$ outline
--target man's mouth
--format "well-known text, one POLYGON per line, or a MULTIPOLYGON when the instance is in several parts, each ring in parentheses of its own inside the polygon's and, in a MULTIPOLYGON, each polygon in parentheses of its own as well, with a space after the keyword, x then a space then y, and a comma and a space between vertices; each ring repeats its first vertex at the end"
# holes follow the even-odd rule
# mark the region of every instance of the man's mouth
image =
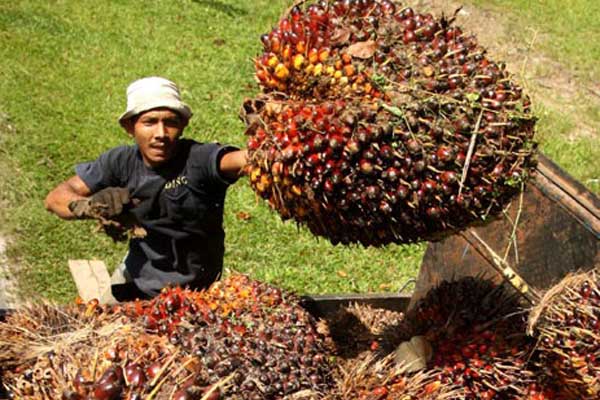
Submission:
POLYGON ((158 143, 156 144, 152 144, 151 143, 150 148, 156 151, 159 151, 164 152, 168 150, 168 146, 166 144, 162 143, 158 143))

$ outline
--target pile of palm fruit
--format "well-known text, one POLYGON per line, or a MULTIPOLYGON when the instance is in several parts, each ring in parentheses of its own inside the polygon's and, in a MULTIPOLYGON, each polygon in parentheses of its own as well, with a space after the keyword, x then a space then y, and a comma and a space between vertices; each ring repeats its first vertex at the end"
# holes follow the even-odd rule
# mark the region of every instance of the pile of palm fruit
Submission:
POLYGON ((242 109, 242 118, 247 125, 250 185, 285 219, 293 219, 316 235, 325 237, 335 244, 359 243, 370 246, 435 239, 498 213, 519 190, 534 166, 534 118, 531 113, 529 99, 512 79, 503 64, 492 61, 474 37, 453 26, 453 18, 437 18, 387 0, 334 0, 293 7, 262 40, 264 52, 255 59, 256 77, 262 91, 256 98, 246 101, 242 109))
POLYGON ((14 399, 129 399, 210 400, 221 399, 282 399, 361 400, 474 399, 554 400, 598 398, 600 284, 596 271, 569 277, 547 292, 537 307, 528 312, 508 288, 476 277, 443 283, 433 289, 406 314, 353 305, 341 310, 339 315, 319 323, 301 307, 297 296, 237 274, 200 293, 173 287, 165 290, 155 299, 102 307, 97 301, 60 307, 40 304, 16 311, 0 324, 0 380, 14 399), (415 370, 397 356, 399 345, 423 337, 432 349, 423 366, 415 370))
POLYGON ((298 298, 274 287, 251 280, 247 276, 236 275, 200 293, 178 288, 166 289, 154 300, 126 303, 110 307, 98 305, 97 301, 61 309, 41 306, 16 313, 0 326, 0 362, 3 367, 3 381, 16 398, 35 399, 169 399, 177 400, 234 398, 239 399, 278 399, 294 394, 298 398, 314 398, 316 393, 330 391, 332 384, 327 339, 317 332, 315 321, 298 303, 298 298))

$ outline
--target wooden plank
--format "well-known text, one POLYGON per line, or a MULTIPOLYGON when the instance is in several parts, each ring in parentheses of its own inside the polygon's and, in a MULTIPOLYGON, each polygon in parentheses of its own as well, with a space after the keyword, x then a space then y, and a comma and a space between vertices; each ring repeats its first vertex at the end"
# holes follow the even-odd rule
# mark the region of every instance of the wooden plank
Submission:
POLYGON ((95 299, 99 299, 106 289, 110 284, 110 278, 106 269, 106 267, 102 261, 78 260, 69 260, 68 262, 70 270, 78 290, 79 295, 85 302, 95 299))
POLYGON ((307 295, 301 297, 301 305, 314 316, 318 318, 324 318, 331 317, 342 308, 354 303, 370 306, 374 308, 378 308, 402 312, 406 310, 411 298, 411 294, 377 293, 375 294, 351 294, 329 295, 307 295))
POLYGON ((111 284, 111 279, 106 267, 105 263, 99 260, 91 260, 90 265, 92 272, 94 275, 97 282, 99 296, 102 296, 110 288, 111 284))

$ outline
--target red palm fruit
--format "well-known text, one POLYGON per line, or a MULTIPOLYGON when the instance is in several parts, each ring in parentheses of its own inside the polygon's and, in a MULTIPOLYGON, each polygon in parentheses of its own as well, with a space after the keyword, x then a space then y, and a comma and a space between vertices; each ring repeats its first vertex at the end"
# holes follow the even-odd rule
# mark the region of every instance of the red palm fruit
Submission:
POLYGON ((125 368, 125 372, 124 376, 125 376, 126 385, 132 387, 137 387, 141 386, 145 383, 146 379, 142 368, 139 364, 133 363, 129 363, 125 368))
POLYGON ((372 174, 374 170, 373 164, 369 162, 369 161, 365 159, 361 159, 360 162, 360 169, 363 174, 368 175, 372 174))
MULTIPOLYGON (((518 188, 505 183, 524 180, 534 164, 531 142, 535 120, 529 116, 529 101, 503 68, 491 61, 475 39, 445 21, 407 8, 395 13, 393 4, 386 0, 373 2, 364 0, 354 3, 341 0, 293 10, 304 17, 290 24, 294 35, 306 30, 306 45, 300 52, 305 59, 282 81, 264 75, 257 77, 266 95, 259 102, 277 105, 254 108, 268 133, 257 142, 249 142, 253 166, 268 180, 271 172, 263 167, 279 160, 302 173, 292 173, 295 197, 275 198, 265 191, 266 185, 253 178, 250 183, 288 218, 296 218, 316 234, 326 236, 336 243, 357 242, 378 245, 391 241, 415 241, 465 227, 476 220, 499 212, 518 188), (389 219, 377 203, 353 203, 347 194, 373 185, 377 181, 384 193, 396 193, 398 183, 409 184, 415 192, 404 198, 395 194, 391 213, 403 218, 389 219), (334 169, 333 161, 339 162, 336 189, 322 198, 303 184, 322 188, 334 169), (473 133, 477 130, 486 140, 476 140, 460 196, 455 195, 473 133), (438 207, 439 223, 426 225, 419 220, 432 220, 426 211, 438 207), (281 134, 290 120, 297 121, 295 136, 281 134), (403 82, 401 96, 388 83, 403 82), (337 38, 346 26, 352 26, 355 31, 337 38), (365 235, 361 227, 372 226, 374 235, 365 235), (306 160, 314 153, 318 153, 320 163, 306 160), (310 139, 321 135, 325 140, 317 145, 310 139), (372 39, 373 47, 355 44, 372 39), (290 151, 289 144, 297 144, 301 152, 290 151), (343 200, 344 209, 329 209, 343 200), (499 163, 505 163, 504 169, 493 169, 499 163), (526 111, 513 119, 517 109, 526 111), (369 211, 358 219, 356 213, 369 211), (493 189, 487 188, 487 182, 493 182, 493 189), (286 93, 270 92, 274 88, 286 93)), ((283 21, 268 37, 280 39, 283 53, 293 38, 283 21)), ((280 51, 256 61, 257 75, 264 58, 271 74, 287 56, 280 51)), ((259 137, 256 125, 247 132, 252 139, 259 137)))
POLYGON ((93 400, 115 400, 120 398, 122 390, 121 384, 113 381, 105 381, 99 383, 94 386, 93 395, 93 400))
POLYGON ((146 369, 145 375, 150 379, 154 379, 156 375, 160 372, 162 367, 162 363, 158 361, 156 361, 149 365, 146 369))

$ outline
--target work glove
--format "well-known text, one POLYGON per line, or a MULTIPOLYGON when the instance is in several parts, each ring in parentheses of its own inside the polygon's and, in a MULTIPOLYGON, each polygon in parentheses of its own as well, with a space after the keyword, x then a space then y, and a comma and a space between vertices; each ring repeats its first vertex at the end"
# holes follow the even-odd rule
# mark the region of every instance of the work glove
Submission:
POLYGON ((99 191, 86 199, 72 201, 69 206, 70 211, 78 218, 103 218, 110 219, 122 213, 124 208, 131 202, 129 188, 109 187, 99 191))

